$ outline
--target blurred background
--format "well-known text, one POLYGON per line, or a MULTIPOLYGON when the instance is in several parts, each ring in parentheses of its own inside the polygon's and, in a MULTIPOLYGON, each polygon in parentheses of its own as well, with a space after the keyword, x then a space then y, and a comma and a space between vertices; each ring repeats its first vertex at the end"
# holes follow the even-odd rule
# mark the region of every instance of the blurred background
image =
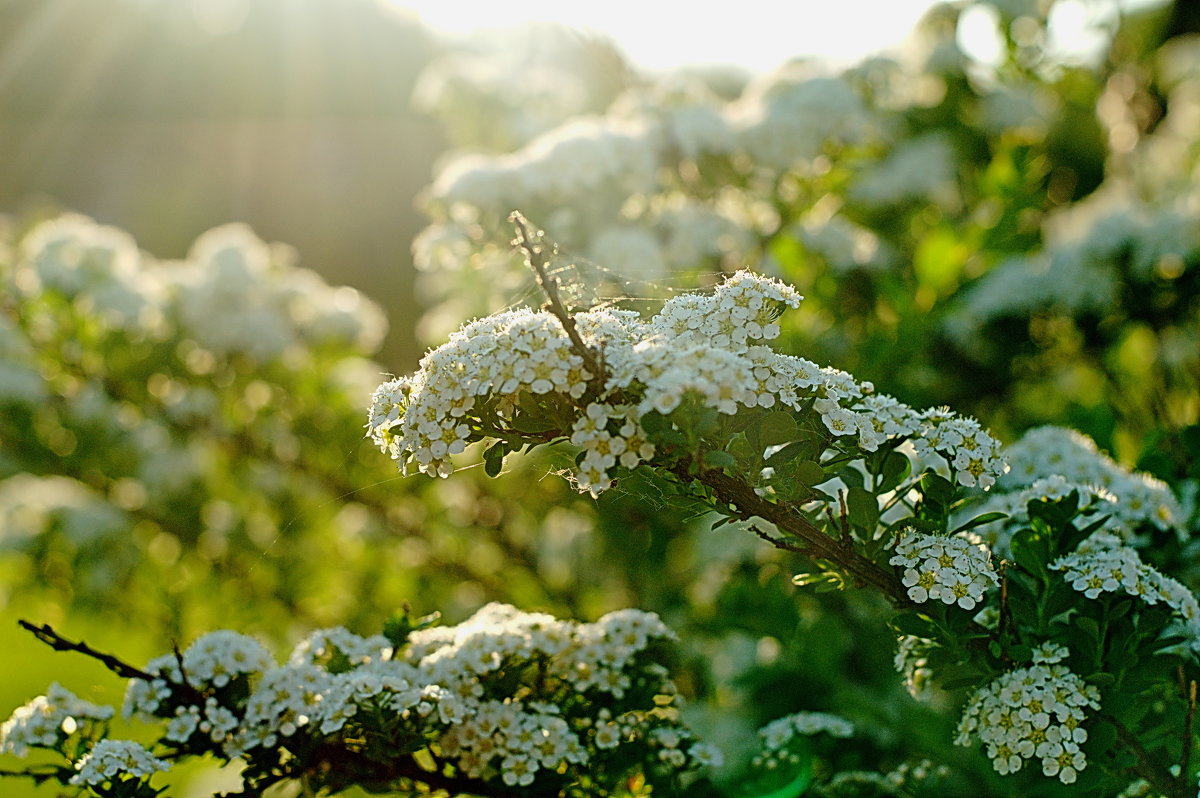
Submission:
MULTIPOLYGON (((181 257, 198 234, 222 222, 245 221, 264 239, 292 244, 306 264, 335 281, 356 286, 384 305, 393 321, 381 358, 398 372, 412 368, 421 349, 404 320, 416 315, 409 244, 424 224, 414 199, 430 181, 438 155, 455 142, 431 112, 436 85, 456 56, 468 56, 514 86, 543 79, 531 118, 602 112, 622 91, 660 74, 686 67, 722 68, 742 78, 799 58, 845 67, 877 51, 899 52, 934 0, 791 4, 786 12, 767 2, 742 3, 736 16, 693 7, 683 14, 669 4, 405 2, 401 0, 1 0, 0 10, 0 210, 13 214, 68 208, 130 231, 143 248, 162 258, 181 257), (425 72, 428 89, 414 107, 414 87, 425 72)), ((1165 21, 1156 42, 1196 29, 1194 3, 1146 0, 1073 0, 1051 4, 1048 51, 1053 59, 1103 63, 1118 12, 1165 21)), ((994 9, 984 4, 966 15, 956 35, 972 57, 995 63, 1004 57, 994 9)))
MULTIPOLYGON (((555 456, 512 458, 499 481, 469 469, 447 481, 402 476, 361 438, 369 392, 385 373, 409 373, 423 352, 468 318, 535 296, 508 246, 507 212, 518 206, 564 246, 582 304, 702 287, 745 265, 796 283, 807 300, 786 320, 782 348, 852 372, 915 406, 949 405, 976 416, 1009 443, 1041 423, 1078 427, 1118 458, 1170 481, 1195 519, 1200 437, 1200 8, 1194 0, 1003 0, 741 3, 732 11, 647 3, 406 3, 389 0, 0 0, 0 643, 7 651, 0 717, 45 689, 49 673, 91 699, 120 702, 119 680, 17 633, 18 616, 62 624, 62 631, 139 662, 212 628, 238 628, 285 647, 313 627, 338 623, 368 634, 404 600, 457 622, 491 599, 589 620, 624 605, 658 611, 682 636, 678 681, 695 703, 695 724, 737 760, 754 728, 787 710, 840 710, 868 731, 838 749, 836 767, 882 769, 921 756, 954 766, 958 787, 975 795, 1060 795, 1036 779, 997 780, 983 756, 951 747, 954 695, 918 704, 898 685, 884 606, 869 596, 797 592, 790 575, 801 568, 740 530, 721 530, 633 487, 583 499, 554 475, 555 456)), ((205 796, 230 781, 206 770, 180 795, 205 796)), ((53 795, 11 781, 3 795, 53 795)))

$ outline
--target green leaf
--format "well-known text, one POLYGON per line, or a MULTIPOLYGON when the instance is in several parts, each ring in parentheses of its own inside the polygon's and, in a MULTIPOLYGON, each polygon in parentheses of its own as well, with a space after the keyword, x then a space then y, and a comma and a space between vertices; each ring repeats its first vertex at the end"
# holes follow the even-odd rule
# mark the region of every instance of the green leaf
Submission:
POLYGON ((793 584, 804 587, 819 585, 825 583, 838 579, 838 575, 830 571, 824 571, 824 572, 796 574, 792 580, 793 584))
POLYGON ((982 525, 1007 518, 1008 514, 1001 512, 989 512, 977 516, 953 530, 951 534, 954 534, 972 529, 982 525))
POLYGON ((511 423, 513 428, 519 432, 531 434, 542 433, 555 428, 553 420, 543 416, 521 413, 515 417, 511 423))
POLYGON ((847 490, 846 498, 847 510, 851 523, 872 534, 879 523, 879 511, 877 499, 871 492, 859 487, 852 487, 847 490))
POLYGON ((1075 625, 1079 628, 1095 643, 1099 641, 1100 637, 1099 627, 1097 621, 1091 617, 1081 616, 1075 617, 1075 625))
POLYGON ((752 446, 745 433, 738 433, 731 437, 725 447, 725 451, 739 462, 749 465, 758 463, 758 459, 761 455, 761 451, 757 450, 752 446))
POLYGON ((904 612, 898 614, 889 620, 889 624, 893 630, 902 635, 911 635, 922 638, 932 638, 935 633, 935 628, 928 618, 915 612, 904 612))
POLYGON ((765 461, 767 465, 777 468, 799 458, 809 447, 808 441, 794 441, 773 452, 765 461))
POLYGON ((495 477, 499 475, 502 469, 504 456, 507 452, 504 441, 497 441, 484 451, 483 457, 484 461, 485 473, 490 477, 495 477))
POLYGON ((911 472, 911 462, 907 456, 892 449, 884 458, 878 473, 877 491, 882 492, 892 490, 902 482, 911 472))
POLYGON ((1040 576, 1046 573, 1049 551, 1046 536, 1030 528, 1025 528, 1014 533, 1010 542, 1010 548, 1013 559, 1017 565, 1034 575, 1040 576))
POLYGON ((838 470, 836 474, 848 487, 855 488, 863 488, 864 480, 862 472, 852 466, 847 466, 838 470))
POLYGON ((756 438, 756 442, 763 448, 783 444, 795 440, 798 433, 798 427, 792 415, 785 411, 774 411, 767 414, 758 424, 756 429, 752 428, 756 438))
POLYGON ((924 501, 945 507, 951 502, 954 492, 954 486, 950 481, 931 471, 927 471, 921 478, 919 484, 921 493, 924 501))
POLYGON ((734 456, 724 451, 708 451, 703 458, 703 462, 706 468, 720 469, 732 466, 736 464, 736 460, 734 456))
POLYGON ((431 627, 437 624, 440 620, 440 613, 435 612, 414 620, 411 615, 410 611, 406 606, 402 611, 393 614, 384 624, 382 631, 383 635, 392 645, 397 652, 405 645, 412 632, 431 627))

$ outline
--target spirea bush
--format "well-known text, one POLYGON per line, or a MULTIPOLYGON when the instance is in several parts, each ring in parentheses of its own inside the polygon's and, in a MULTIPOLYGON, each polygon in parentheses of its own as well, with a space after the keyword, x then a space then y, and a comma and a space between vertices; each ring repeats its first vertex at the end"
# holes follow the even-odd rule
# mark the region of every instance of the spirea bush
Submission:
MULTIPOLYGON (((649 317, 621 309, 567 310, 552 271, 553 247, 518 214, 516 240, 548 301, 542 310, 517 309, 469 322, 423 359, 417 373, 379 385, 369 409, 366 434, 401 465, 449 479, 479 441, 487 474, 499 475, 510 453, 548 447, 572 451, 559 473, 579 491, 596 497, 627 484, 705 510, 718 526, 734 523, 777 549, 801 556, 810 568, 795 583, 817 590, 868 590, 890 602, 898 649, 895 664, 912 696, 941 702, 958 720, 954 743, 978 751, 1000 775, 1040 768, 1039 795, 1051 786, 1114 795, 1138 779, 1165 796, 1191 795, 1196 777, 1192 765, 1200 605, 1187 587, 1143 559, 1138 547, 1157 539, 1181 541, 1181 507, 1163 484, 1127 471, 1069 430, 1039 429, 1007 449, 977 422, 943 407, 919 410, 875 391, 873 384, 774 348, 781 318, 804 301, 792 286, 748 272, 736 272, 708 293, 678 294, 649 317)), ((736 783, 825 794, 935 794, 945 769, 915 761, 889 772, 836 767, 819 740, 852 736, 853 724, 831 713, 789 714, 762 728, 755 757, 731 764, 739 778, 707 773, 723 756, 686 726, 666 657, 673 636, 654 614, 625 609, 586 625, 493 603, 459 626, 444 627, 400 613, 374 637, 361 638, 340 627, 314 632, 280 666, 261 642, 230 630, 212 632, 139 668, 34 623, 25 626, 56 649, 82 652, 131 680, 122 714, 158 728, 150 744, 110 736, 112 712, 58 687, 16 711, 3 728, 0 749, 17 755, 48 747, 66 763, 31 767, 23 775, 88 789, 98 796, 156 796, 155 778, 179 759, 202 755, 242 763, 243 796, 289 780, 310 791, 336 793, 355 786, 412 793, 568 795, 737 793, 736 783)))
POLYGON ((1117 789, 1128 773, 1087 767, 1090 761, 1125 762, 1162 791, 1181 795, 1194 776, 1171 773, 1171 760, 1190 761, 1196 652, 1200 647, 1200 609, 1188 588, 1144 563, 1121 539, 1178 525, 1179 508, 1162 483, 1125 472, 1077 437, 1041 429, 1015 448, 1023 473, 1007 483, 1019 500, 988 492, 1009 472, 1000 444, 976 423, 945 408, 915 411, 846 374, 771 349, 765 343, 778 335, 777 317, 802 299, 787 285, 744 272, 733 275, 708 294, 672 297, 648 320, 630 311, 567 311, 547 266, 552 251, 518 216, 518 239, 550 302, 544 311, 511 311, 471 322, 423 359, 419 372, 379 386, 369 415, 368 432, 396 461, 447 478, 467 444, 484 440, 487 471, 499 474, 507 452, 561 443, 577 449, 573 467, 562 473, 580 489, 597 495, 640 470, 701 501, 724 519, 763 519, 756 534, 777 547, 807 555, 818 567, 799 583, 874 588, 899 610, 891 625, 904 636, 898 667, 915 679, 908 663, 919 653, 921 678, 951 687, 978 685, 960 720, 959 745, 979 744, 1000 774, 1019 770, 1025 760, 1037 756, 1045 775, 1073 785, 1086 773, 1089 789, 1117 789), (1150 714, 1128 702, 1138 693, 1161 710, 1150 714), (1165 730, 1180 722, 1187 736, 1177 745, 1165 730), (982 535, 990 532, 1004 554, 997 557, 982 535), (1103 592, 1122 596, 1119 604, 1097 599, 1103 592), (1016 512, 984 511, 988 502, 1016 512))
POLYGON ((610 69, 602 92, 579 74, 522 67, 517 78, 481 54, 443 59, 423 80, 418 99, 465 151, 440 164, 422 205, 431 223, 414 243, 427 356, 399 378, 373 363, 383 321, 369 301, 295 266, 290 252, 234 225, 204 234, 181 262, 157 261, 123 232, 74 215, 0 230, 0 535, 5 599, 33 613, 98 613, 106 631, 134 617, 161 656, 140 667, 32 623, 42 641, 95 658, 130 682, 122 718, 59 685, 16 709, 0 734, 9 774, 98 796, 180 794, 187 759, 226 762, 235 795, 374 791, 405 795, 976 796, 1190 796, 1196 791, 1197 503, 1200 451, 1195 334, 1198 63, 1195 42, 1144 43, 1123 27, 1103 64, 1059 65, 1045 49, 1053 5, 977 0, 933 9, 907 52, 834 71, 796 62, 756 78, 700 71, 640 80, 610 69), (981 10, 1007 45, 998 68, 974 63, 958 46, 959 16, 981 10), (387 612, 407 598, 463 623, 442 626, 387 612), (516 206, 548 227, 560 247, 521 221, 513 248, 507 214, 516 206))

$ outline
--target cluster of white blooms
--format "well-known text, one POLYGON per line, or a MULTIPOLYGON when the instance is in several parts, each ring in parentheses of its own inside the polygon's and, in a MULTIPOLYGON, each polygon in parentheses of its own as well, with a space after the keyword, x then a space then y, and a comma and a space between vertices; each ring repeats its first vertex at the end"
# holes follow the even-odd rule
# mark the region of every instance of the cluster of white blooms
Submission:
POLYGON ((1083 725, 1087 719, 1086 709, 1099 710, 1099 691, 1060 663, 1067 653, 1063 648, 1043 647, 1037 651, 1034 664, 1008 672, 976 691, 968 701, 958 727, 957 744, 967 746, 980 741, 998 773, 1005 774, 1020 770, 1025 760, 1039 759, 1045 776, 1056 777, 1065 784, 1073 783, 1088 762, 1080 747, 1087 739, 1087 732, 1083 725))
POLYGON ((516 152, 491 158, 474 155, 464 156, 452 162, 438 175, 431 189, 432 197, 459 215, 467 208, 504 213, 514 208, 549 209, 560 203, 564 205, 588 204, 585 198, 591 197, 611 216, 629 194, 653 189, 657 162, 654 137, 645 125, 637 121, 582 117, 571 121, 538 137, 516 152))
POLYGON ((77 480, 61 476, 39 476, 21 472, 0 482, 0 543, 7 547, 42 536, 53 530, 61 531, 69 540, 79 544, 129 529, 127 520, 119 510, 106 502, 90 488, 77 480))
POLYGON ((1030 311, 1049 308, 1074 314, 1102 313, 1122 303, 1121 292, 1153 280, 1158 269, 1178 277, 1178 272, 1194 261, 1200 242, 1194 223, 1194 214, 1183 208, 1168 207, 1168 201, 1150 205, 1118 200, 1116 206, 1097 218, 1095 202, 1070 209, 1068 213, 1094 217, 1083 221, 1063 217, 1049 224, 1050 229, 1067 230, 1076 237, 1052 236, 1044 252, 1011 258, 996 266, 966 290, 955 310, 947 319, 947 332, 968 351, 983 339, 985 325, 994 319, 1027 316, 1030 311), (1082 235, 1077 229, 1086 226, 1082 235))
POLYGON ((927 651, 933 641, 913 635, 900 635, 897 641, 897 650, 893 661, 896 671, 904 677, 904 685, 909 694, 916 700, 923 700, 930 697, 933 673, 929 666, 927 651))
POLYGON ((992 565, 990 550, 980 542, 957 536, 931 535, 907 531, 900 535, 889 563, 903 569, 902 581, 910 599, 918 603, 936 599, 969 610, 974 608, 982 599, 985 592, 998 584, 998 578, 992 565))
POLYGON ((1200 605, 1191 591, 1180 582, 1163 574, 1142 562, 1137 552, 1111 533, 1097 532, 1080 544, 1075 551, 1060 558, 1050 565, 1051 570, 1064 571, 1064 578, 1076 590, 1093 599, 1104 593, 1124 593, 1138 598, 1150 605, 1161 603, 1171 608, 1184 627, 1193 647, 1200 651, 1200 605))
POLYGON ((947 459, 959 484, 988 488, 1005 467, 996 441, 974 421, 941 408, 919 413, 843 372, 779 353, 760 343, 780 336, 777 318, 784 308, 797 306, 802 297, 784 283, 739 271, 710 293, 673 296, 649 322, 630 311, 602 310, 581 312, 574 317, 583 342, 599 354, 607 371, 605 383, 596 387, 557 319, 547 311, 511 310, 466 324, 444 344, 426 355, 417 373, 382 384, 373 395, 367 426, 370 437, 405 468, 410 462, 429 475, 447 476, 454 469, 450 459, 474 439, 519 435, 528 413, 549 412, 538 397, 550 395, 558 419, 564 411, 573 415, 571 425, 540 424, 535 440, 546 441, 567 436, 585 452, 574 478, 582 489, 598 494, 610 484, 613 466, 633 467, 656 454, 640 424, 647 413, 672 414, 689 398, 729 416, 744 408, 785 407, 797 412, 812 406, 832 436, 852 436, 863 450, 873 451, 890 439, 911 437, 918 453, 936 453, 947 459), (581 407, 580 400, 590 388, 600 395, 581 407))
POLYGON ((254 675, 274 666, 274 660, 262 644, 250 637, 228 630, 218 630, 202 636, 195 641, 178 657, 173 654, 162 655, 150 661, 145 668, 146 672, 156 677, 153 681, 131 680, 127 689, 123 710, 125 717, 137 717, 147 720, 159 713, 174 693, 173 686, 185 684, 199 691, 209 688, 221 689, 238 678, 254 675))
POLYGON ((793 235, 804 244, 806 251, 819 256, 836 272, 845 272, 857 269, 872 271, 891 268, 897 260, 897 252, 874 232, 851 221, 840 215, 814 214, 809 215, 796 225, 793 235))
POLYGON ((55 748, 68 737, 78 731, 87 721, 107 721, 115 715, 113 708, 94 704, 79 698, 56 682, 49 687, 47 693, 16 709, 7 721, 0 725, 0 752, 24 757, 30 747, 55 748))
POLYGON ((404 466, 410 459, 424 473, 446 477, 454 470, 449 456, 462 452, 472 435, 473 410, 478 402, 495 399, 497 415, 516 410, 516 400, 521 391, 540 396, 556 391, 576 399, 584 395, 590 375, 552 314, 524 309, 498 314, 467 324, 444 345, 428 353, 420 362, 420 369, 414 376, 381 384, 372 397, 368 427, 374 440, 404 466))
POLYGON ((577 117, 541 135, 514 152, 497 156, 464 155, 446 165, 435 180, 431 192, 433 201, 460 215, 465 207, 497 214, 519 207, 535 214, 553 209, 557 205, 605 210, 604 218, 614 219, 628 196, 662 190, 657 174, 659 164, 680 156, 692 158, 705 154, 747 156, 757 165, 783 170, 818 156, 830 142, 849 144, 864 141, 874 135, 871 115, 853 89, 840 79, 798 74, 796 69, 786 68, 752 83, 737 102, 722 104, 714 98, 676 98, 669 107, 630 98, 614 106, 614 111, 604 118, 577 117))
POLYGON ((333 627, 315 631, 295 646, 288 660, 294 664, 308 664, 321 665, 328 668, 338 657, 344 657, 349 666, 357 666, 389 658, 392 652, 392 646, 385 636, 379 635, 366 638, 353 634, 343 627, 333 627))
MULTIPOLYGON (((81 314, 98 319, 102 326, 158 342, 176 335, 188 337, 213 354, 243 353, 261 361, 276 359, 300 347, 332 342, 361 351, 373 351, 387 328, 381 311, 352 288, 330 288, 316 273, 291 266, 288 251, 261 242, 245 225, 231 224, 201 234, 183 262, 158 262, 141 252, 128 234, 75 214, 65 214, 37 225, 21 239, 9 279, 22 300, 40 300, 47 292, 69 300, 74 318, 81 314)), ((35 331, 48 331, 49 316, 31 322, 35 331)))
POLYGON ((501 778, 507 785, 526 786, 541 773, 588 765, 594 753, 636 742, 655 759, 680 770, 717 763, 720 753, 698 741, 678 723, 677 698, 665 668, 642 657, 649 646, 674 636, 656 615, 632 609, 613 612, 588 625, 492 603, 458 626, 419 629, 396 652, 383 636, 363 638, 340 627, 316 631, 295 647, 288 663, 278 667, 255 640, 226 630, 202 636, 180 656, 164 654, 145 668, 159 677, 151 681, 132 680, 126 698, 125 714, 168 720, 163 740, 197 750, 213 750, 232 758, 290 745, 297 738, 339 736, 350 740, 384 733, 405 744, 436 740, 441 757, 470 778, 501 778), (622 701, 633 688, 654 698, 643 706, 622 701), (514 681, 511 676, 535 667, 540 675, 535 684, 514 681))
POLYGON ((1173 530, 1182 537, 1183 515, 1177 500, 1164 482, 1148 474, 1131 471, 1100 452, 1092 439, 1076 431, 1062 427, 1046 426, 1029 430, 1016 442, 1006 447, 1003 452, 1009 463, 1009 471, 1000 481, 998 489, 1004 491, 1025 488, 1050 475, 1060 475, 1070 483, 1104 490, 1102 494, 1113 501, 1104 505, 1103 512, 1110 514, 1114 521, 1132 530, 1147 524, 1161 530, 1173 530))
POLYGON ((993 437, 974 419, 959 416, 945 407, 926 410, 920 417, 919 435, 913 438, 913 444, 919 457, 928 457, 934 452, 946 458, 955 481, 965 486, 989 489, 1009 468, 999 441, 993 437))
POLYGON ((229 754, 240 754, 257 747, 272 747, 282 738, 292 736, 316 718, 325 693, 330 688, 331 676, 327 671, 315 665, 301 664, 291 664, 265 671, 246 704, 244 716, 228 749, 229 754))
POLYGON ((469 127, 472 134, 486 136, 486 141, 467 141, 463 144, 500 146, 521 144, 561 123, 564 119, 584 111, 588 93, 580 78, 566 70, 535 60, 546 48, 513 46, 489 58, 476 53, 451 51, 433 60, 420 73, 413 91, 412 106, 447 123, 469 127), (513 74, 520 74, 520 79, 514 81, 513 74))
POLYGON ((854 732, 853 724, 840 716, 819 712, 797 712, 772 721, 760 729, 758 733, 761 751, 751 760, 754 767, 773 771, 783 765, 798 763, 798 755, 789 745, 794 738, 826 734, 835 738, 850 738, 854 732))
POLYGON ((1008 517, 976 526, 973 531, 983 539, 998 557, 1009 557, 1009 544, 1013 533, 1029 525, 1028 502, 1035 500, 1062 500, 1074 492, 1078 493, 1080 511, 1107 517, 1105 528, 1114 533, 1126 536, 1130 534, 1127 526, 1118 517, 1119 508, 1116 497, 1104 488, 1070 481, 1065 477, 1057 474, 1036 480, 1029 486, 1007 492, 994 490, 981 502, 970 505, 967 509, 954 514, 954 524, 960 524, 985 513, 1002 512, 1008 517))
POLYGON ((136 742, 125 740, 104 739, 98 742, 91 751, 76 763, 77 772, 70 780, 71 784, 83 786, 98 786, 124 776, 147 778, 158 772, 166 772, 170 767, 169 763, 155 757, 143 746, 136 742))
POLYGON ((958 196, 955 187, 956 159, 952 144, 944 134, 934 133, 903 142, 882 162, 867 172, 850 189, 851 198, 869 206, 889 206, 912 200, 927 201, 932 198, 944 206, 953 204, 958 196))
POLYGON ((819 156, 830 143, 859 144, 879 135, 870 112, 855 91, 843 80, 827 77, 813 77, 804 65, 791 64, 751 82, 741 98, 728 108, 737 136, 737 147, 760 166, 784 170, 819 156))
MULTIPOLYGON (((780 228, 780 211, 760 189, 792 170, 810 171, 829 154, 881 138, 883 129, 853 86, 842 78, 821 76, 804 67, 790 66, 751 82, 714 89, 705 78, 669 79, 654 85, 636 87, 612 105, 603 117, 576 116, 508 153, 485 155, 478 152, 496 145, 472 129, 467 134, 488 140, 447 161, 433 181, 426 206, 432 225, 415 240, 413 250, 421 291, 440 300, 421 325, 438 339, 451 328, 445 322, 447 302, 461 312, 455 320, 479 313, 504 301, 496 283, 509 283, 517 261, 500 245, 499 222, 515 207, 549 229, 566 249, 638 279, 661 280, 666 270, 729 269, 761 255, 761 242, 780 228), (743 178, 733 184, 704 187, 709 180, 696 166, 705 159, 717 159, 743 178), (466 270, 488 274, 483 292, 475 281, 471 301, 459 296, 466 270)), ((506 126, 501 119, 481 127, 506 126)))

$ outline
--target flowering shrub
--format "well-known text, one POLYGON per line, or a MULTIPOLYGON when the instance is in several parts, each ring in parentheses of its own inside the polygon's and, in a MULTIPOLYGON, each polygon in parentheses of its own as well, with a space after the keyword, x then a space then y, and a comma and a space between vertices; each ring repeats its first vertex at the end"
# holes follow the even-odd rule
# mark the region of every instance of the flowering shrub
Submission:
POLYGON ((274 785, 310 793, 387 789, 397 794, 951 796, 1189 795, 1196 789, 1197 582, 1195 43, 1140 54, 1127 40, 1099 68, 1055 65, 1041 49, 1053 3, 966 2, 932 11, 912 50, 833 73, 799 63, 753 78, 694 72, 638 81, 618 74, 599 91, 580 76, 526 62, 513 80, 484 55, 446 58, 425 76, 417 99, 472 153, 446 159, 423 203, 431 225, 413 242, 430 350, 415 370, 375 390, 367 436, 404 470, 445 478, 403 478, 363 444, 361 405, 382 371, 371 358, 383 334, 375 307, 350 289, 331 287, 240 225, 205 233, 182 262, 157 262, 122 232, 71 214, 0 233, 0 542, 5 602, 139 619, 148 636, 196 639, 138 669, 36 625, 45 643, 90 654, 130 680, 123 718, 54 686, 16 710, 0 736, 6 757, 33 753, 32 765, 8 771, 92 794, 144 796, 187 789, 177 763, 196 756, 241 767, 242 796, 274 785), (402 615, 376 635, 360 637, 338 626, 311 633, 279 664, 272 646, 295 631, 336 624, 379 630, 385 608, 415 594, 459 620, 491 600, 599 621, 590 624, 488 604, 468 621, 424 628, 402 615), (989 7, 1009 50, 989 74, 957 47, 959 14, 989 7), (553 231, 560 248, 524 224, 509 247, 505 217, 514 205, 553 231))
MULTIPOLYGON (((679 790, 690 772, 719 762, 719 752, 695 739, 679 720, 679 697, 660 660, 673 635, 656 616, 635 610, 612 612, 593 624, 579 624, 492 603, 458 626, 437 628, 432 617, 413 622, 407 614, 397 615, 381 635, 363 639, 340 627, 317 631, 296 646, 287 662, 279 666, 257 640, 225 629, 203 635, 185 650, 153 659, 142 671, 108 657, 107 665, 131 678, 122 714, 157 725, 159 757, 137 742, 105 737, 113 708, 93 706, 53 684, 48 694, 17 710, 0 731, 0 749, 23 756, 30 747, 51 749, 65 757, 69 766, 29 772, 87 788, 97 796, 154 796, 151 778, 184 757, 206 754, 243 762, 244 794, 258 794, 272 784, 296 780, 307 790, 337 792, 355 783, 411 793, 438 788, 452 793, 557 795, 606 794, 633 779, 657 791, 679 790)), ((107 656, 42 629, 44 639, 101 658, 107 656)))
MULTIPOLYGON (((1043 429, 1013 448, 1024 462, 1016 496, 1024 500, 1023 516, 1005 522, 1005 560, 997 563, 976 529, 998 525, 1008 514, 969 511, 1007 471, 1000 444, 974 422, 946 409, 917 412, 846 374, 776 352, 762 343, 778 335, 777 316, 802 300, 789 286, 747 273, 734 274, 708 295, 674 296, 648 321, 631 311, 567 311, 547 267, 552 249, 517 216, 518 240, 549 299, 547 311, 510 311, 470 323, 423 359, 418 373, 382 384, 373 397, 367 432, 393 458, 434 476, 449 477, 466 444, 485 440, 488 473, 499 473, 506 452, 563 442, 578 448, 574 468, 564 472, 580 489, 598 495, 638 471, 650 470, 668 485, 728 519, 763 519, 775 528, 754 530, 775 547, 806 554, 818 567, 798 583, 873 587, 901 611, 892 624, 902 635, 897 665, 918 695, 932 682, 948 687, 980 684, 963 713, 957 743, 982 742, 998 773, 1016 772, 1026 758, 1039 757, 1045 775, 1073 785, 1086 770, 1090 788, 1121 783, 1123 766, 1102 775, 1086 769, 1088 730, 1109 724, 1108 761, 1120 761, 1115 738, 1137 762, 1134 768, 1162 790, 1179 795, 1184 788, 1127 724, 1161 726, 1186 715, 1189 753, 1194 697, 1170 695, 1178 683, 1161 672, 1169 661, 1184 675, 1195 671, 1197 601, 1183 585, 1158 573, 1106 529, 1171 528, 1177 517, 1174 500, 1152 480, 1125 472, 1081 440, 1043 429), (1154 695, 1175 707, 1151 717, 1111 706, 1129 689, 1154 695), (1141 603, 1094 603, 1100 592, 1120 590, 1141 603), (1132 624, 1122 648, 1109 648, 1110 625, 1132 624), (1049 469, 1062 465, 1082 487, 1049 469)), ((1169 743, 1156 755, 1175 756, 1169 743)))

